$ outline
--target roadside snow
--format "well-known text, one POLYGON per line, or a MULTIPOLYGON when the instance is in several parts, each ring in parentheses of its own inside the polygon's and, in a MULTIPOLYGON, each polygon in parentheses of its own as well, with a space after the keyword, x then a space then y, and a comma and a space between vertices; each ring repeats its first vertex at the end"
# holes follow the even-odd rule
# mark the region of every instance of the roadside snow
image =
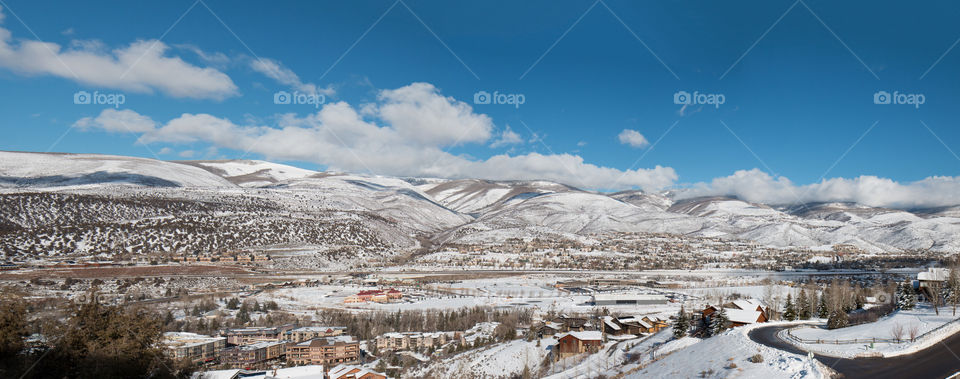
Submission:
MULTIPOLYGON (((900 310, 882 318, 876 322, 832 330, 827 330, 823 324, 795 329, 791 331, 791 335, 805 340, 818 339, 822 340, 883 339, 895 339, 893 331, 898 326, 903 328, 901 339, 909 340, 911 330, 916 329, 916 336, 922 335, 955 319, 950 308, 942 306, 938 316, 930 305, 922 304, 911 310, 900 310)), ((784 339, 802 349, 825 355, 849 358, 860 356, 871 356, 875 355, 890 356, 908 354, 918 351, 960 330, 960 323, 956 323, 914 342, 892 343, 878 343, 872 344, 868 342, 853 344, 809 344, 786 338, 784 339)))
POLYGON ((761 326, 770 326, 766 323, 735 328, 717 336, 701 340, 689 337, 664 344, 661 349, 668 353, 656 352, 661 358, 639 369, 630 370, 624 378, 658 378, 699 376, 709 378, 743 377, 748 378, 790 378, 794 379, 807 378, 812 379, 826 377, 817 364, 805 357, 758 344, 749 339, 747 333, 754 328, 761 326), (763 357, 761 362, 753 363, 748 359, 757 354, 763 357), (676 345, 688 345, 680 349, 676 345))

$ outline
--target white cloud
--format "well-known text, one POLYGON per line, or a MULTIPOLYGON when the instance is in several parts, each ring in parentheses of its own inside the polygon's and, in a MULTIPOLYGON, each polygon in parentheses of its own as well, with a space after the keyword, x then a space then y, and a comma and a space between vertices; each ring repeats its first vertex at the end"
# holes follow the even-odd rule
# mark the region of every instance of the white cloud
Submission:
POLYGON ((118 110, 107 108, 101 112, 101 114, 94 118, 90 117, 84 117, 75 122, 73 126, 83 130, 87 130, 95 128, 110 132, 131 133, 145 133, 154 131, 156 124, 152 119, 148 117, 131 110, 118 110))
POLYGON ((229 63, 231 59, 225 54, 221 52, 211 52, 205 51, 194 45, 190 44, 181 44, 177 45, 174 45, 174 47, 192 52, 205 62, 209 64, 220 65, 225 65, 229 63))
POLYGON ((157 154, 162 155, 167 155, 173 153, 173 149, 172 149, 168 147, 162 147, 157 153, 157 154))
POLYGON ((404 138, 424 144, 448 146, 474 142, 484 142, 490 138, 493 127, 492 121, 487 115, 474 113, 471 106, 464 102, 440 95, 438 90, 430 83, 413 83, 397 89, 380 91, 378 99, 381 103, 377 109, 378 116, 392 126, 392 128, 404 138))
POLYGON ((192 150, 185 150, 178 153, 179 158, 180 157, 185 158, 192 158, 194 157, 196 153, 192 150))
POLYGON ((336 92, 330 87, 322 88, 312 83, 304 83, 297 74, 277 61, 266 58, 253 58, 250 63, 250 67, 254 70, 276 81, 281 84, 301 92, 322 94, 326 96, 331 96, 336 92))
MULTIPOLYGON (((86 85, 145 93, 161 92, 172 97, 221 100, 238 94, 237 88, 227 75, 215 69, 199 67, 188 63, 177 57, 165 56, 169 46, 154 40, 141 40, 133 42, 128 46, 110 51, 102 51, 102 45, 95 41, 74 41, 67 50, 57 44, 33 40, 15 40, 8 29, 0 28, 0 67, 25 75, 51 75, 73 80, 86 85)), ((3 14, 0 8, 0 22, 4 21, 3 14)))
POLYGON ((813 202, 853 202, 876 207, 905 208, 934 207, 960 204, 960 177, 936 176, 912 182, 900 182, 874 176, 861 176, 854 178, 837 178, 825 179, 818 183, 803 185, 797 185, 785 177, 773 177, 766 173, 757 169, 736 171, 733 175, 714 179, 709 183, 698 183, 688 190, 680 191, 680 197, 685 198, 704 196, 732 196, 747 201, 768 204, 791 204, 813 202))
POLYGON ((490 145, 491 148, 496 148, 504 146, 522 143, 524 141, 522 137, 517 133, 512 130, 508 124, 500 134, 500 137, 492 143, 490 145))
POLYGON ((624 171, 587 163, 580 156, 568 154, 545 154, 534 153, 519 155, 501 154, 482 160, 446 152, 446 146, 467 141, 487 145, 493 127, 489 117, 474 113, 466 104, 441 95, 429 84, 416 83, 394 90, 382 91, 378 103, 363 106, 369 113, 361 112, 346 102, 327 103, 316 113, 304 116, 292 114, 278 115, 274 125, 240 124, 208 114, 183 114, 154 129, 143 128, 139 143, 209 143, 212 148, 223 148, 260 154, 271 160, 290 160, 316 162, 335 170, 402 176, 422 176, 456 178, 478 177, 498 180, 519 179, 546 179, 590 189, 636 188, 655 190, 670 186, 678 179, 675 171, 668 166, 624 171))
POLYGON ((635 130, 625 129, 617 136, 621 144, 625 144, 635 148, 641 148, 645 147, 650 144, 648 141, 642 134, 635 130))

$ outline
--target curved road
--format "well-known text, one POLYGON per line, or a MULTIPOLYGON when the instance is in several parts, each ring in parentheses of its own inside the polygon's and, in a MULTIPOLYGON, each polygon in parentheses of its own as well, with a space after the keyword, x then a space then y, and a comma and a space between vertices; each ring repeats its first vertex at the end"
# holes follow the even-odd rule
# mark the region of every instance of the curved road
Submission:
MULTIPOLYGON (((847 359, 816 355, 817 360, 841 374, 846 378, 869 378, 873 379, 892 378, 945 378, 960 371, 960 332, 930 347, 913 354, 887 358, 867 358, 847 359)), ((780 339, 776 334, 780 331, 787 328, 785 325, 758 328, 749 332, 749 338, 755 342, 771 347, 798 354, 807 355, 808 353, 780 339)))

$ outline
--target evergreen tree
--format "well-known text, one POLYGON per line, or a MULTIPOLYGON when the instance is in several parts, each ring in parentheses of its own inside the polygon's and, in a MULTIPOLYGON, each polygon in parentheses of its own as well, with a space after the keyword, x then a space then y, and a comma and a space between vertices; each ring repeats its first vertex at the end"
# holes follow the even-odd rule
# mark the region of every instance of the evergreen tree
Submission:
POLYGON ((827 325, 828 329, 836 329, 845 327, 849 325, 847 313, 841 310, 835 310, 829 315, 827 325))
POLYGON ((805 289, 801 289, 798 299, 797 298, 798 318, 801 320, 807 320, 811 318, 811 305, 805 289))
POLYGON ((821 292, 818 303, 817 308, 817 316, 820 318, 827 318, 828 316, 828 311, 827 306, 826 299, 823 292, 821 292))
POLYGON ((713 335, 717 335, 723 332, 729 325, 729 319, 724 308, 721 307, 719 311, 714 313, 714 314, 711 318, 710 333, 713 335))
POLYGON ((797 312, 795 307, 792 301, 792 296, 788 292, 786 299, 785 308, 783 315, 783 319, 788 321, 792 321, 796 320, 797 316, 797 312))
POLYGON ((227 302, 226 307, 228 309, 235 310, 239 308, 239 301, 236 297, 232 298, 227 302))
POLYGON ((711 323, 710 324, 711 317, 707 316, 708 317, 701 317, 698 328, 703 338, 708 338, 712 336, 711 323))
POLYGON ((673 333, 675 338, 681 338, 686 336, 689 325, 689 320, 683 305, 682 305, 675 322, 674 327, 673 333))
POLYGON ((897 308, 904 310, 909 310, 914 308, 916 304, 916 296, 911 283, 898 283, 897 290, 897 308))

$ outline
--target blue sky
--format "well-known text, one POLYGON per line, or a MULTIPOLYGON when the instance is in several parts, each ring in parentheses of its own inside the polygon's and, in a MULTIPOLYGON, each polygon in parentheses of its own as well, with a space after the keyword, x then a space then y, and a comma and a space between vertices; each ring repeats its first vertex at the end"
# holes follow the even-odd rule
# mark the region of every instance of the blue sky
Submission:
MULTIPOLYGON (((455 2, 432 1, 286 2, 204 1, 46 3, 4 0, 0 70, 3 137, 0 149, 118 154, 167 159, 252 158, 280 161, 308 168, 334 168, 380 174, 507 178, 546 178, 597 189, 692 187, 750 197, 736 186, 721 190, 714 178, 732 178, 738 170, 751 170, 749 177, 799 188, 825 179, 887 178, 903 186, 937 176, 955 178, 960 167, 960 133, 956 109, 960 51, 951 49, 960 37, 960 3, 943 1, 908 4, 897 2, 762 1, 751 2, 669 1, 641 3, 625 1, 455 2), (316 117, 318 108, 274 103, 274 93, 316 87, 327 104, 346 104, 363 122, 398 133, 373 145, 348 142, 352 120, 331 128, 339 131, 303 139, 331 153, 290 152, 297 133, 330 127, 316 117), (73 103, 76 91, 123 94, 126 102, 118 107, 73 103), (682 91, 724 95, 720 107, 675 104, 673 94, 682 91), (524 104, 473 104, 477 91, 524 95, 524 104), (875 92, 923 94, 924 104, 874 104, 875 92), (213 131, 195 132, 221 120, 231 123, 219 132, 245 131, 254 143, 225 139, 213 131), (145 125, 118 129, 104 109, 124 110, 145 125), (392 125, 410 117, 436 120, 435 128, 392 125), (432 153, 398 156, 379 162, 384 149, 432 153), (176 120, 204 123, 153 133, 176 120), (97 68, 97 58, 114 63, 121 75, 97 68), (386 96, 381 92, 407 88, 417 82, 430 86, 386 96), (626 129, 645 140, 625 143, 618 138, 626 129), (268 138, 265 128, 302 127, 268 138), (294 74, 297 80, 278 80, 269 73, 294 74), (323 143, 348 145, 339 153, 323 143), (39 40, 58 45, 26 47, 39 40), (388 103, 403 108, 388 116, 388 103), (491 162, 490 158, 505 155, 514 159, 491 162), (141 58, 123 61, 124 52, 141 58), (273 70, 255 69, 266 61, 273 70), (424 138, 438 131, 446 137, 424 138)), ((823 199, 860 199, 869 183, 852 183, 856 195, 822 194, 823 199)), ((373 129, 356 137, 380 135, 383 130, 373 129)))

